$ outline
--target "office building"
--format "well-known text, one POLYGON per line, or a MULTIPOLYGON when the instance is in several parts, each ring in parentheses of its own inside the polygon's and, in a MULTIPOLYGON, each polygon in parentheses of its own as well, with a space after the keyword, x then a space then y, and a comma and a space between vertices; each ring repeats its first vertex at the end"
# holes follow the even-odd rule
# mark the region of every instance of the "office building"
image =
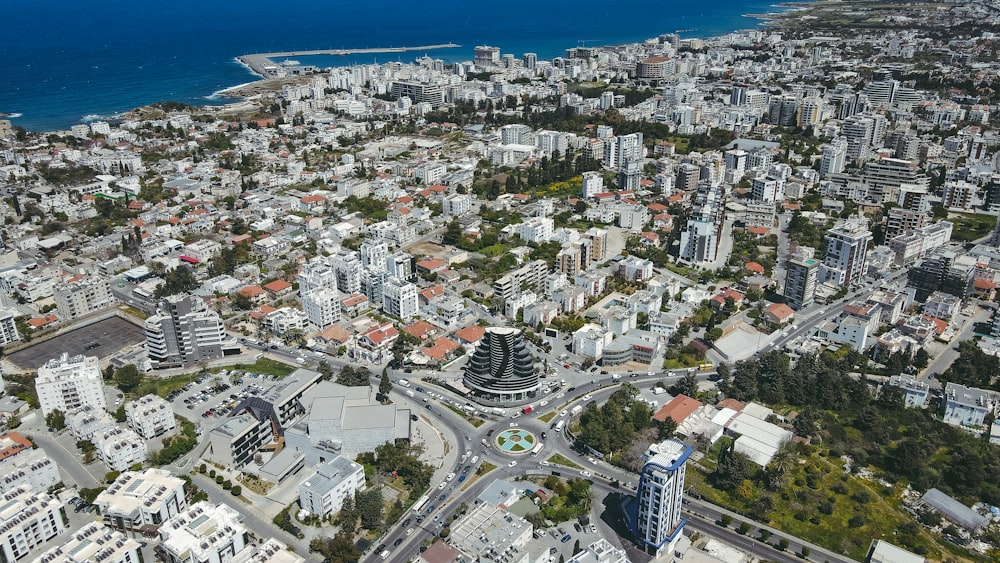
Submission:
POLYGON ((523 332, 516 329, 507 327, 491 327, 486 329, 482 339, 465 367, 464 384, 471 391, 473 399, 484 404, 501 404, 514 405, 528 402, 534 397, 540 385, 532 356, 525 343, 523 332))
POLYGON ((353 499, 356 492, 363 491, 366 483, 363 466, 340 455, 318 466, 313 474, 304 480, 299 486, 300 507, 312 514, 322 517, 339 513, 346 498, 353 499))
POLYGON ((627 527, 645 552, 660 557, 670 554, 674 549, 686 522, 682 514, 686 461, 693 451, 689 445, 673 440, 651 445, 645 456, 646 460, 639 481, 636 494, 626 508, 627 527))
POLYGON ((150 394, 136 400, 127 402, 125 406, 126 422, 137 434, 146 439, 151 439, 173 430, 177 426, 173 411, 168 401, 154 394, 150 394))
POLYGON ((44 492, 38 492, 29 485, 22 485, 2 495, 0 510, 0 557, 3 561, 12 562, 24 558, 34 549, 70 529, 63 504, 59 499, 44 492))
POLYGON ((873 237, 872 232, 868 229, 867 220, 862 217, 852 217, 846 220, 841 221, 827 233, 827 247, 820 273, 821 282, 829 281, 843 287, 858 283, 864 273, 865 260, 867 256, 867 248, 873 237))
POLYGON ((88 522, 69 536, 64 542, 46 551, 39 557, 34 559, 31 563, 142 563, 139 543, 117 531, 110 529, 98 522, 88 522))
POLYGON ((797 310, 807 307, 813 303, 817 284, 820 264, 817 260, 810 258, 790 258, 786 264, 786 276, 784 290, 785 302, 793 309, 797 310))
POLYGON ((184 481, 165 469, 151 468, 142 472, 126 471, 120 474, 111 485, 97 496, 95 503, 108 527, 134 537, 153 537, 164 522, 187 509, 187 503, 183 487, 184 481))
POLYGON ((203 501, 196 504, 165 522, 159 529, 160 545, 159 553, 167 563, 226 563, 236 554, 244 550, 251 542, 253 535, 246 529, 239 514, 235 510, 224 504, 213 505, 203 501))
POLYGON ((228 335, 223 321, 215 311, 209 309, 201 298, 192 295, 180 294, 167 297, 160 302, 158 312, 146 319, 144 326, 146 339, 146 351, 154 368, 178 367, 191 365, 201 361, 208 361, 239 353, 240 349, 235 338, 228 335))
POLYGON ((471 557, 473 561, 495 561, 514 560, 518 553, 522 553, 527 543, 532 539, 533 526, 523 518, 496 506, 484 503, 472 507, 466 515, 453 522, 449 539, 452 546, 471 557))
POLYGON ((94 356, 77 356, 70 358, 64 353, 61 358, 50 360, 38 370, 35 386, 43 416, 57 409, 65 413, 83 406, 90 406, 97 410, 106 410, 107 406, 103 379, 98 363, 98 358, 94 356))

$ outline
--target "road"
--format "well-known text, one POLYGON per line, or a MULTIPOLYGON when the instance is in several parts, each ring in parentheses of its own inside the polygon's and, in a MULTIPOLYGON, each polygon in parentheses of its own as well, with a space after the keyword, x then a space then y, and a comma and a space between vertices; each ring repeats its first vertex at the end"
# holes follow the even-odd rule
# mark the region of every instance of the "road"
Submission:
MULTIPOLYGON (((93 488, 104 485, 80 463, 80 453, 69 451, 55 438, 46 431, 42 430, 31 434, 31 439, 38 448, 42 449, 73 482, 78 488, 93 488)), ((40 417, 40 410, 36 415, 40 417)), ((68 429, 63 431, 68 433, 68 429)))
POLYGON ((962 327, 954 336, 946 348, 931 361, 927 368, 917 375, 917 379, 935 377, 945 372, 959 355, 957 344, 972 337, 976 323, 988 322, 994 311, 992 307, 974 303, 969 305, 975 309, 970 317, 959 316, 965 321, 962 327))

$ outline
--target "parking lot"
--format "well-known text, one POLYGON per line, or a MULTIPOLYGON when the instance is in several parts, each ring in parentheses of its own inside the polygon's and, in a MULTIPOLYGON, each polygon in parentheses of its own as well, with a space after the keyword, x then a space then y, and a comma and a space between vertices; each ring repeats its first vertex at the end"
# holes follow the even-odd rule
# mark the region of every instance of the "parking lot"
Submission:
POLYGON ((8 360, 22 368, 36 370, 51 359, 58 358, 65 352, 71 357, 82 354, 105 358, 127 347, 145 341, 143 328, 118 317, 112 317, 80 328, 12 353, 7 356, 8 360))
POLYGON ((206 375, 167 396, 175 413, 191 420, 202 427, 214 428, 222 423, 224 418, 245 398, 261 394, 275 385, 275 377, 258 374, 224 370, 219 372, 206 375))

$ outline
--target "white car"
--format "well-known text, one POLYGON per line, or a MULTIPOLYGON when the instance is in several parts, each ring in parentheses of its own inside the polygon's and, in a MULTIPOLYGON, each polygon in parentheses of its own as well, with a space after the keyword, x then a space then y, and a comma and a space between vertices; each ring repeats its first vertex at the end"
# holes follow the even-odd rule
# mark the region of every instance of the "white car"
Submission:
POLYGON ((582 470, 579 474, 585 477, 591 477, 592 475, 592 473, 588 471, 584 470, 582 470))
POLYGON ((443 490, 445 488, 446 484, 446 482, 443 482, 439 484, 438 488, 439 490, 443 490))
POLYGON ((512 468, 516 466, 517 464, 517 462, 515 461, 511 461, 508 463, 508 467, 512 468))
POLYGON ((509 423, 509 427, 511 428, 518 427, 518 423, 514 422, 510 422, 512 423, 509 423))
POLYGON ((548 401, 544 400, 539 403, 540 408, 548 405, 548 401))
POLYGON ((539 462, 541 466, 548 466, 551 464, 547 461, 544 460, 539 462))
POLYGON ((583 400, 586 401, 588 401, 592 399, 592 395, 591 394, 587 394, 583 396, 583 400))
POLYGON ((559 416, 562 417, 566 416, 568 413, 568 411, 566 410, 564 410, 560 412, 559 416))

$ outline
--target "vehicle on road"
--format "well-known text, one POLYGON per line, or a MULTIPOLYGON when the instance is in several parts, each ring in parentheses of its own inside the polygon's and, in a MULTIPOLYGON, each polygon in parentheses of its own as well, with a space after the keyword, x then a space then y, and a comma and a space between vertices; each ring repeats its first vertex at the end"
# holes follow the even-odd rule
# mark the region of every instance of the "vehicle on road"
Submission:
POLYGON ((569 542, 572 538, 572 536, 568 534, 565 534, 560 540, 561 543, 565 543, 569 542))
POLYGON ((517 462, 515 461, 511 461, 508 463, 508 467, 512 468, 516 466, 517 464, 517 462))
POLYGON ((581 472, 580 470, 580 474, 585 477, 591 477, 592 475, 592 473, 588 471, 584 470, 582 470, 581 472))
POLYGON ((459 476, 457 481, 460 483, 464 482, 466 479, 467 478, 465 474, 459 476))

